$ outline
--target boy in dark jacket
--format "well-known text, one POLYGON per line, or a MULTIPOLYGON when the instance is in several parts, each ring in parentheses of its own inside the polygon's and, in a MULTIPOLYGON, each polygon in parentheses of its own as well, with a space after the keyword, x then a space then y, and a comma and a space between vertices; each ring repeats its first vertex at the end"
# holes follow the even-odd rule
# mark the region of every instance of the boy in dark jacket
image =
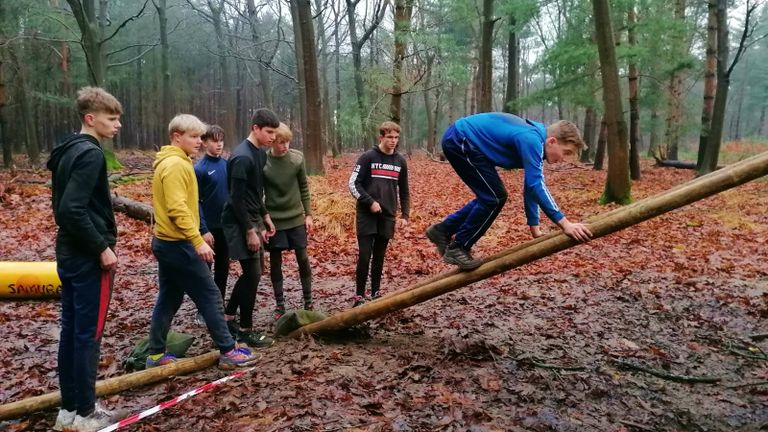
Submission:
POLYGON ((572 122, 558 121, 547 127, 543 124, 506 113, 481 113, 459 119, 446 130, 441 143, 444 154, 457 174, 475 194, 476 198, 438 224, 430 226, 425 234, 437 247, 445 262, 456 265, 462 270, 471 270, 481 265, 481 261, 473 258, 469 250, 484 234, 498 215, 507 200, 507 192, 496 170, 497 166, 505 168, 522 168, 524 172, 524 197, 525 211, 531 234, 534 238, 544 235, 539 226, 539 208, 569 236, 579 241, 586 241, 592 236, 587 227, 580 223, 571 223, 559 209, 544 183, 543 162, 554 163, 576 156, 585 146, 578 129, 572 122))
MULTIPOLYGON (((204 240, 214 250, 214 280, 221 293, 224 302, 229 269, 229 254, 221 223, 221 217, 224 205, 228 198, 227 177, 227 161, 221 158, 224 145, 224 131, 219 125, 210 125, 201 137, 203 143, 204 155, 194 166, 198 184, 200 203, 200 230, 204 240)), ((200 313, 197 320, 201 320, 200 313)))
POLYGON ((53 149, 47 166, 52 172, 52 205, 56 223, 59 228, 56 238, 57 271, 62 283, 61 300, 61 330, 58 355, 58 368, 62 404, 54 426, 55 430, 71 429, 81 431, 97 430, 112 423, 115 417, 96 403, 95 387, 101 339, 111 296, 114 275, 118 260, 114 252, 117 232, 110 196, 105 157, 100 142, 113 138, 121 126, 120 117, 122 110, 120 102, 101 88, 85 87, 77 92, 77 106, 82 124, 80 133, 71 135, 53 149))
POLYGON ((358 306, 366 301, 365 290, 370 265, 371 289, 371 298, 375 299, 380 296, 380 285, 385 255, 389 240, 393 238, 396 225, 401 228, 407 226, 410 208, 407 165, 405 158, 396 151, 400 134, 400 126, 393 122, 384 122, 379 128, 379 145, 361 155, 348 182, 350 191, 357 201, 356 210, 356 225, 359 253, 356 269, 356 293, 352 306, 358 306), (400 205, 400 219, 397 219, 398 209, 398 196, 400 205))
POLYGON ((263 172, 267 157, 264 147, 272 143, 280 123, 276 114, 270 109, 257 109, 252 118, 251 127, 248 137, 234 149, 228 161, 227 169, 229 196, 222 213, 222 223, 231 259, 239 260, 243 273, 236 282, 225 308, 225 316, 231 333, 251 347, 268 347, 274 343, 273 339, 253 329, 253 313, 257 288, 262 274, 263 242, 276 231, 264 204, 264 179, 263 172), (239 309, 240 315, 240 323, 234 320, 239 309))

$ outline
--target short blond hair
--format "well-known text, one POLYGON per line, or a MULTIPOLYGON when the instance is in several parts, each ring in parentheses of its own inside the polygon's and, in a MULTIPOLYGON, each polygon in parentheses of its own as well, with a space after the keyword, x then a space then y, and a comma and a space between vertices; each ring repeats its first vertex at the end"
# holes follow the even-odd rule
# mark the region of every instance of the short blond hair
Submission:
POLYGON ((293 134, 289 127, 284 123, 281 122, 275 132, 275 142, 289 142, 293 139, 293 134))
POLYGON ((76 105, 81 118, 87 114, 102 112, 114 115, 121 115, 123 111, 121 103, 112 95, 102 88, 89 86, 81 88, 77 92, 76 105))
POLYGON ((547 136, 556 138, 560 144, 572 146, 579 151, 587 149, 587 146, 582 137, 581 130, 572 122, 564 120, 560 120, 548 126, 547 131, 547 136))
POLYGON ((188 132, 203 135, 208 129, 207 125, 194 115, 188 114, 177 114, 170 122, 168 126, 169 138, 175 133, 183 134, 188 132))

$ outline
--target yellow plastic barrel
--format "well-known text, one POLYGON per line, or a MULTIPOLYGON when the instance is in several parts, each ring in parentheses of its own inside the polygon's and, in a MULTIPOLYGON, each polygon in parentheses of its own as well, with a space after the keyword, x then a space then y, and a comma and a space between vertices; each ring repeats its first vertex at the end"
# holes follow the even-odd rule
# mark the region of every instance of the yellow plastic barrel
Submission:
POLYGON ((61 283, 56 270, 56 262, 0 262, 0 299, 58 298, 60 297, 61 283))

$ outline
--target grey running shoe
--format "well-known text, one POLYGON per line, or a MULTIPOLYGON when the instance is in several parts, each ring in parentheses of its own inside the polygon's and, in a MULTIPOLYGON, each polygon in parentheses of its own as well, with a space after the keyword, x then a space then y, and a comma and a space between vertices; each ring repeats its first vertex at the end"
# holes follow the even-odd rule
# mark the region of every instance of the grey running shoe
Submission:
POLYGON ((469 251, 459 246, 448 247, 443 255, 443 259, 446 263, 458 266, 459 270, 466 271, 474 270, 482 264, 482 260, 477 260, 472 257, 469 251))
POLYGON ((447 247, 451 240, 451 236, 438 228, 438 224, 434 224, 427 228, 426 233, 427 238, 437 247, 438 252, 442 257, 445 253, 447 247))

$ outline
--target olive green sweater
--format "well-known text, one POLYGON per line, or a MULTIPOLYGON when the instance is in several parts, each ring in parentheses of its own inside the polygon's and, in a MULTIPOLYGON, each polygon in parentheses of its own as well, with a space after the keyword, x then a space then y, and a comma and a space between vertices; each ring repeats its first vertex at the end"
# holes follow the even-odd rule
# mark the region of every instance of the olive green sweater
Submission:
POLYGON ((305 224, 305 216, 311 215, 310 202, 310 195, 304 163, 304 158, 301 152, 290 148, 287 154, 279 157, 274 156, 270 149, 264 170, 265 206, 277 230, 285 230, 305 224))

